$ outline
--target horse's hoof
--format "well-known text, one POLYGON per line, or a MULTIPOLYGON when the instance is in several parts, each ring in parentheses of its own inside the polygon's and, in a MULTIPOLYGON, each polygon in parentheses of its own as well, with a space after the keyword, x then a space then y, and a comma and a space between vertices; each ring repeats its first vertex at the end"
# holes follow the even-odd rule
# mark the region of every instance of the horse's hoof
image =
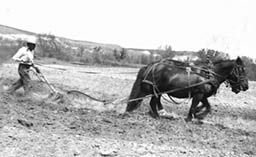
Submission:
POLYGON ((159 115, 156 114, 151 111, 148 112, 148 113, 152 118, 159 119, 160 118, 159 115))
POLYGON ((206 117, 202 115, 195 115, 195 119, 202 120, 206 117))
POLYGON ((185 122, 191 122, 192 120, 192 118, 185 118, 185 122))
POLYGON ((179 119, 180 118, 176 113, 172 112, 171 113, 165 112, 164 114, 160 114, 159 112, 159 114, 161 118, 164 118, 172 120, 179 119))
POLYGON ((123 112, 125 113, 118 115, 122 118, 130 117, 130 113, 128 112, 123 112))
POLYGON ((201 113, 198 113, 194 114, 194 117, 199 120, 201 120, 205 118, 209 112, 210 111, 205 111, 201 113))

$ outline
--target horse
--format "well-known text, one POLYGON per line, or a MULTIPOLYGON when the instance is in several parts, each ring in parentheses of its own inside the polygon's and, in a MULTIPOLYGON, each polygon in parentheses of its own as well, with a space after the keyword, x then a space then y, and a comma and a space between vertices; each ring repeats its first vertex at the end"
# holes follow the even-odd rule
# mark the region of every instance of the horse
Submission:
POLYGON ((171 99, 172 97, 179 98, 192 98, 192 103, 187 116, 186 120, 187 122, 192 121, 193 118, 202 119, 211 111, 211 107, 208 101, 208 97, 216 94, 219 87, 223 82, 231 86, 233 92, 237 94, 241 91, 245 91, 249 88, 247 75, 245 70, 245 66, 241 58, 237 56, 237 59, 231 60, 221 60, 213 62, 210 67, 206 65, 201 63, 197 63, 191 64, 174 60, 169 58, 158 61, 147 65, 143 67, 139 70, 135 81, 132 88, 128 101, 126 109, 126 113, 130 113, 139 107, 142 101, 146 97, 151 97, 150 104, 153 118, 159 118, 158 110, 163 109, 161 102, 161 98, 162 94, 167 94, 171 99), (198 113, 204 108, 206 110, 202 113, 198 113), (198 106, 201 101, 202 105, 198 106))

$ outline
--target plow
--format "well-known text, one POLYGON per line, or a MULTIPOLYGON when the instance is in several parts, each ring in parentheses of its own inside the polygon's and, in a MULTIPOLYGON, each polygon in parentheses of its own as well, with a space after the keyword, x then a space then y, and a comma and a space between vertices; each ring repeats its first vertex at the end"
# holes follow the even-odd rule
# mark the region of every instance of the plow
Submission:
POLYGON ((107 110, 111 108, 114 108, 114 104, 116 105, 122 103, 126 103, 127 97, 125 97, 113 100, 108 100, 100 99, 90 95, 78 90, 73 89, 69 90, 60 88, 59 87, 57 88, 51 83, 49 81, 41 71, 36 67, 37 68, 31 68, 29 71, 38 78, 39 81, 46 85, 50 92, 47 97, 47 100, 49 100, 52 102, 59 103, 63 103, 67 101, 75 107, 79 108, 83 108, 94 109, 101 111, 107 110))
POLYGON ((38 70, 35 71, 34 69, 30 69, 35 76, 37 76, 38 79, 42 82, 46 84, 49 88, 51 92, 48 97, 49 98, 54 99, 52 100, 58 101, 62 99, 63 99, 64 95, 62 94, 58 91, 56 89, 53 85, 51 85, 47 78, 38 70))

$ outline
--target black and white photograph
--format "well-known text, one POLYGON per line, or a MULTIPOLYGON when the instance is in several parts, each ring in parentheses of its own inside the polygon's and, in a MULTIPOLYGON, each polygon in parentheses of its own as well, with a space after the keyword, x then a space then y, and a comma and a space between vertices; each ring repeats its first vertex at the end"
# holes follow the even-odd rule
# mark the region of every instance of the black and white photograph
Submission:
POLYGON ((7 0, 1 2, 0 11, 0 157, 256 157, 256 16, 256 1, 252 0, 7 0))

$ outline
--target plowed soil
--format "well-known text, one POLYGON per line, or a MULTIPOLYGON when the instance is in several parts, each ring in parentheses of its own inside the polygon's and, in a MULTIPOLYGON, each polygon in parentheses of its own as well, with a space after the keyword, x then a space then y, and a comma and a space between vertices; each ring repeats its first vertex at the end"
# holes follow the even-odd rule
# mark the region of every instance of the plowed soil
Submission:
POLYGON ((32 74, 31 93, 25 96, 21 88, 12 95, 4 93, 8 86, 18 79, 17 68, 17 64, 3 64, 0 68, 1 83, 0 104, 0 156, 5 157, 42 157, 101 156, 153 156, 162 156, 215 157, 232 156, 239 157, 256 156, 256 82, 250 82, 248 91, 237 94, 232 93, 230 89, 223 86, 221 86, 216 96, 210 98, 209 100, 212 106, 212 112, 202 122, 195 121, 188 123, 184 121, 189 109, 191 101, 186 99, 181 105, 176 105, 163 100, 162 101, 166 110, 178 114, 181 118, 174 120, 161 118, 157 119, 152 118, 148 113, 149 109, 149 99, 145 99, 141 107, 133 113, 129 115, 123 115, 126 106, 125 101, 129 94, 138 70, 137 68, 109 67, 92 67, 69 65, 62 65, 52 64, 40 66, 41 71, 63 96, 62 101, 57 101, 53 98, 49 96, 50 90, 44 83, 39 81, 36 76, 32 74), (112 103, 106 103, 95 100, 82 95, 66 94, 67 90, 78 90, 96 98, 108 102, 115 101, 112 103))

